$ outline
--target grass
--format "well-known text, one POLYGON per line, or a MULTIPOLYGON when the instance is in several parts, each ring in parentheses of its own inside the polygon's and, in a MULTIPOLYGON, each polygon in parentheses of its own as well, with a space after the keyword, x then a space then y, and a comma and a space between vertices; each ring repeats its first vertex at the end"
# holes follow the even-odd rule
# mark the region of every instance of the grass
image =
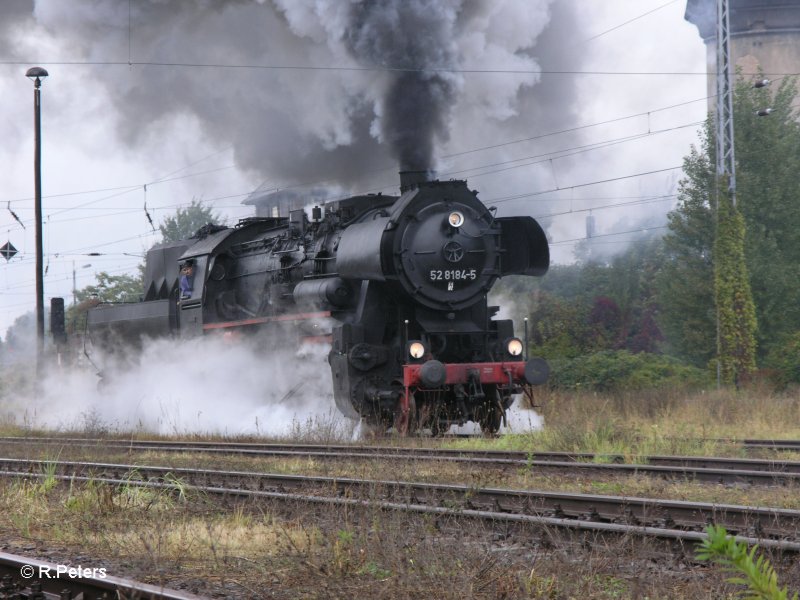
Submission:
MULTIPOLYGON (((179 479, 180 494, 130 485, 112 489, 99 483, 56 485, 53 468, 47 464, 40 480, 0 484, 0 536, 11 550, 40 544, 67 557, 98 557, 114 566, 116 573, 222 597, 257 598, 269 593, 282 598, 560 598, 733 598, 737 589, 713 569, 701 568, 667 546, 630 539, 585 539, 581 546, 560 544, 559 532, 484 530, 482 525, 372 511, 354 513, 352 509, 222 503, 187 491, 179 479)), ((583 452, 623 455, 630 462, 645 454, 738 455, 741 449, 712 440, 721 437, 800 438, 800 397, 751 389, 683 395, 670 393, 609 396, 547 392, 536 397, 546 424, 544 430, 489 439, 436 440, 387 438, 374 441, 386 444, 583 452)), ((120 452, 101 454, 103 460, 185 466, 456 483, 682 499, 800 509, 800 493, 794 488, 739 488, 627 476, 603 477, 554 474, 518 469, 471 469, 457 464, 399 460, 339 462, 297 457, 258 459, 244 457, 120 452)), ((296 432, 305 442, 343 441, 329 422, 297 424, 296 432)), ((142 432, 118 432, 88 418, 84 434, 106 431, 111 438, 135 439, 165 437, 142 432)), ((798 588, 800 564, 773 560, 783 582, 798 588)), ((95 449, 61 448, 60 459, 97 459, 95 449)), ((27 435, 31 430, 2 422, 0 435, 27 435)), ((189 435, 182 439, 251 440, 249 436, 189 435)), ((29 447, 18 451, 28 457, 39 452, 29 447)))
POLYGON ((777 394, 761 389, 748 389, 742 391, 720 390, 689 395, 658 392, 605 396, 595 394, 543 392, 536 397, 545 425, 541 430, 493 439, 461 439, 448 442, 448 447, 580 452, 618 454, 635 463, 636 456, 652 454, 699 455, 727 455, 741 453, 741 449, 714 441, 720 438, 800 439, 800 397, 793 393, 777 394))
POLYGON ((691 573, 680 558, 672 559, 667 545, 624 538, 584 538, 582 544, 561 545, 558 532, 539 529, 496 530, 475 522, 460 522, 447 518, 414 518, 378 510, 318 509, 303 505, 216 505, 203 498, 180 502, 175 496, 149 490, 130 496, 126 490, 110 492, 104 485, 61 486, 31 495, 25 484, 0 484, 0 533, 5 541, 19 540, 21 544, 46 544, 48 557, 81 557, 82 564, 101 560, 110 572, 215 596, 235 598, 450 598, 454 599, 527 598, 583 598, 604 600, 622 598, 686 598, 724 597, 733 590, 714 569, 691 573))

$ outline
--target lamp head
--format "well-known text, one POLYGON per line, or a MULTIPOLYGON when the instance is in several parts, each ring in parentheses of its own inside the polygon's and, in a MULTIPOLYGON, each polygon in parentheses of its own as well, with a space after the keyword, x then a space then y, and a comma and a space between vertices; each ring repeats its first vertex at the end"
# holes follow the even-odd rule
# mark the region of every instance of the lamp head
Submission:
POLYGON ((27 70, 26 75, 31 80, 35 83, 37 87, 40 85, 40 80, 48 76, 47 70, 41 67, 32 67, 27 70))

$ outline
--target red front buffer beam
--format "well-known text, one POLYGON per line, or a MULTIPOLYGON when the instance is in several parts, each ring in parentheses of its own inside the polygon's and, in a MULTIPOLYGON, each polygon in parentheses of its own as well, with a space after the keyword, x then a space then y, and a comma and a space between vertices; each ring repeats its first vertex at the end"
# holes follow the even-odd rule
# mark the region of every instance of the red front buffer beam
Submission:
POLYGON ((535 358, 527 361, 479 363, 453 363, 445 364, 435 360, 429 360, 421 364, 407 364, 403 366, 404 384, 406 396, 403 404, 407 404, 407 399, 410 388, 417 387, 423 389, 437 389, 445 385, 464 384, 469 381, 470 373, 477 373, 481 384, 490 384, 527 383, 533 385, 539 385, 545 383, 549 374, 549 368, 543 359, 535 358))

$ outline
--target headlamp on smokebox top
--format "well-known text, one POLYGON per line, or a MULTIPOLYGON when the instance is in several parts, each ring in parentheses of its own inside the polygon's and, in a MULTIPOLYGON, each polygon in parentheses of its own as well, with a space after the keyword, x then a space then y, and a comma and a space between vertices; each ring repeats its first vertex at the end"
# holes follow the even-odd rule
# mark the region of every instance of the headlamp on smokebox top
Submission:
POLYGON ((408 357, 411 362, 421 362, 427 353, 427 350, 424 344, 420 341, 416 340, 408 341, 407 348, 407 353, 408 357))
POLYGON ((462 226, 465 220, 464 216, 461 212, 457 211, 452 211, 448 216, 448 224, 454 228, 458 228, 462 226))
POLYGON ((513 357, 517 357, 522 355, 524 347, 523 342, 519 338, 514 337, 508 338, 505 342, 505 349, 508 354, 513 357))

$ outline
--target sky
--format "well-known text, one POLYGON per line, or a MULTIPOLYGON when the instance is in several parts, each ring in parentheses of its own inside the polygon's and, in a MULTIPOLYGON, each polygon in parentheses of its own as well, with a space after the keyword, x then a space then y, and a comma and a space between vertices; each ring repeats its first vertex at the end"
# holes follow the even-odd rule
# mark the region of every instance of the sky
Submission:
POLYGON ((0 267, 0 333, 35 305, 33 85, 24 74, 33 65, 49 71, 42 85, 42 172, 46 306, 54 295, 72 301, 73 275, 78 289, 92 283, 97 272, 134 274, 146 250, 160 239, 149 223, 144 206, 156 225, 192 200, 202 200, 231 226, 253 211, 240 203, 254 190, 328 188, 333 196, 366 192, 397 193, 399 164, 422 160, 442 178, 464 178, 499 215, 528 214, 540 220, 549 234, 554 262, 569 263, 592 215, 598 251, 616 252, 644 233, 661 233, 674 200, 682 159, 689 151, 707 111, 705 49, 695 27, 683 20, 686 0, 403 0, 412 12, 395 21, 397 0, 379 0, 365 7, 358 0, 197 0, 170 3, 159 0, 2 0, 0 10, 0 245, 10 241, 20 253, 0 267), (431 44, 410 43, 409 29, 431 44), (417 66, 433 70, 415 76, 417 66))

